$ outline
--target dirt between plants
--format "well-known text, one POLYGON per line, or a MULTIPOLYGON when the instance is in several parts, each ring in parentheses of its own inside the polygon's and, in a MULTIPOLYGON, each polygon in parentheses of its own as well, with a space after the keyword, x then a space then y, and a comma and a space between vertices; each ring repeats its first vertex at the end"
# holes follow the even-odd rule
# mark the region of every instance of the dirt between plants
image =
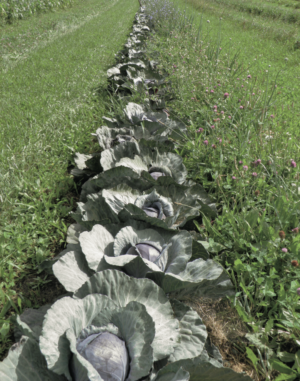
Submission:
POLYGON ((230 305, 230 301, 224 298, 216 300, 205 298, 192 298, 186 297, 182 302, 193 308, 200 316, 207 329, 209 339, 219 350, 223 358, 224 366, 232 369, 237 372, 246 372, 254 381, 264 381, 265 379, 260 377, 247 357, 245 349, 249 341, 244 337, 249 331, 238 315, 237 311, 230 305))

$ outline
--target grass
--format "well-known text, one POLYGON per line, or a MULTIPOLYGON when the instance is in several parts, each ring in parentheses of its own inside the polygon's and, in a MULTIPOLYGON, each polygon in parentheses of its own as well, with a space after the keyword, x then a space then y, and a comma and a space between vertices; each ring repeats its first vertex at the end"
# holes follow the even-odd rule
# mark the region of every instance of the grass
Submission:
POLYGON ((12 25, 6 25, 0 28, 0 40, 6 42, 1 47, 1 67, 0 78, 2 95, 0 102, 1 113, 0 130, 0 210, 1 214, 0 231, 0 353, 2 357, 11 343, 9 315, 14 312, 21 312, 26 307, 36 307, 51 301, 62 291, 50 276, 38 272, 37 267, 45 258, 55 255, 64 247, 67 227, 70 223, 69 212, 74 208, 78 193, 73 179, 67 169, 72 165, 75 151, 90 153, 96 148, 95 144, 91 142, 90 135, 102 122, 102 115, 109 115, 109 96, 106 91, 106 70, 113 65, 116 52, 122 47, 132 27, 133 20, 139 2, 123 1, 88 0, 84 2, 77 1, 71 9, 42 14, 12 25))
MULTIPOLYGON (((231 303, 248 328, 247 339, 249 344, 238 349, 256 370, 256 380, 294 380, 300 377, 299 359, 300 309, 298 290, 300 286, 299 253, 299 203, 300 177, 298 168, 300 156, 299 143, 299 94, 296 90, 295 79, 299 77, 299 51, 293 49, 292 41, 282 42, 265 33, 262 38, 261 28, 237 21, 237 13, 232 13, 200 0, 185 1, 173 1, 151 2, 149 12, 156 26, 156 32, 148 42, 149 57, 156 52, 161 73, 167 73, 172 83, 174 101, 166 100, 169 111, 182 119, 188 127, 189 135, 186 140, 177 142, 177 152, 183 156, 191 179, 201 182, 217 203, 219 216, 214 222, 203 217, 203 225, 196 224, 197 229, 207 238, 210 254, 226 268, 238 291, 231 303), (195 13, 195 8, 203 11, 195 13)), ((221 323, 234 327, 233 321, 229 315, 228 321, 221 323)))
POLYGON ((0 25, 6 23, 10 24, 14 23, 19 20, 22 20, 36 14, 41 14, 39 13, 53 11, 57 8, 62 8, 64 9, 72 5, 72 0, 6 0, 1 2, 0 7, 0 25))

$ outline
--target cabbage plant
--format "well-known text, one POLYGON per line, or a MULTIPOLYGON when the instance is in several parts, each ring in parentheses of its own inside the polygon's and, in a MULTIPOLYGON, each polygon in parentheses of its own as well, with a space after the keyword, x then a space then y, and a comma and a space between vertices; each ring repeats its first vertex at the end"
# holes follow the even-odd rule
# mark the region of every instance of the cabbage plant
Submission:
MULTIPOLYGON (((136 179, 138 179, 137 185, 141 187, 144 186, 143 190, 151 187, 159 177, 171 177, 176 183, 183 184, 186 180, 187 172, 183 163, 183 159, 178 155, 171 152, 165 152, 167 145, 163 146, 154 141, 147 141, 142 138, 139 142, 135 141, 127 141, 112 148, 104 150, 101 154, 101 158, 98 164, 99 169, 98 174, 88 181, 83 186, 81 200, 85 201, 87 195, 91 193, 96 193, 101 185, 102 180, 108 177, 111 180, 116 172, 120 174, 124 171, 124 176, 130 181, 132 178, 134 184, 136 179), (107 175, 105 174, 108 170, 121 167, 120 171, 112 171, 107 175), (105 173, 100 173, 103 169, 105 173)), ((115 179, 117 181, 118 175, 115 179)))
POLYGON ((96 130, 96 134, 91 134, 97 137, 99 145, 102 149, 106 149, 114 147, 116 145, 129 141, 133 142, 140 139, 154 140, 161 143, 165 143, 170 146, 172 145, 171 141, 168 141, 168 138, 175 139, 182 138, 183 134, 186 130, 185 126, 179 122, 169 120, 164 123, 144 121, 139 125, 135 126, 118 126, 118 122, 113 126, 102 126, 96 130))
POLYGON ((36 380, 101 381, 122 380, 135 381, 151 375, 156 360, 178 361, 199 355, 203 352, 207 336, 206 329, 201 319, 195 311, 179 302, 171 304, 164 292, 149 279, 135 279, 115 270, 108 270, 96 274, 77 291, 74 297, 64 297, 39 314, 35 314, 35 319, 30 319, 30 314, 35 312, 30 308, 25 317, 21 315, 16 320, 18 336, 22 335, 19 343, 12 347, 8 356, 0 365, 1 380, 36 380))
POLYGON ((166 185, 142 192, 127 185, 119 185, 112 189, 105 189, 95 194, 91 194, 87 196, 87 202, 79 202, 77 211, 71 215, 77 222, 88 228, 92 228, 93 225, 98 224, 106 225, 110 223, 118 223, 126 221, 128 219, 134 219, 147 222, 155 226, 172 229, 185 226, 187 222, 194 219, 200 215, 200 211, 209 216, 214 217, 216 214, 214 204, 207 204, 210 200, 205 198, 206 193, 203 195, 201 187, 183 187, 175 183, 161 180, 166 185))
POLYGON ((53 273, 67 291, 74 292, 94 274, 107 269, 116 269, 136 278, 150 278, 167 293, 174 292, 179 299, 186 295, 203 296, 213 298, 217 298, 233 294, 234 290, 233 286, 223 267, 210 259, 205 260, 199 256, 206 257, 206 252, 201 244, 195 244, 190 234, 186 231, 174 232, 161 229, 139 229, 131 226, 127 226, 120 229, 114 237, 103 225, 95 225, 91 231, 83 231, 73 236, 73 242, 77 242, 77 246, 71 246, 61 254, 53 265, 53 273), (199 258, 191 261, 192 255, 199 258))
POLYGON ((135 142, 126 142, 113 148, 102 151, 100 162, 104 171, 119 166, 127 167, 140 174, 144 171, 149 173, 152 176, 171 176, 177 183, 181 184, 186 180, 187 172, 185 167, 183 164, 183 160, 179 155, 169 152, 163 152, 162 149, 158 149, 155 144, 142 140, 139 143, 135 142))

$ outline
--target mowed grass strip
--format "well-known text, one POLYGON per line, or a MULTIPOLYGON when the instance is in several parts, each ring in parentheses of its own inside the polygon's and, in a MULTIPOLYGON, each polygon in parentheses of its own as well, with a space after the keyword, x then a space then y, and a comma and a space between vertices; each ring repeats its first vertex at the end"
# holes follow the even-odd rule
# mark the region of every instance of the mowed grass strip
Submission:
POLYGON ((49 301, 58 291, 46 274, 36 272, 36 266, 46 258, 55 255, 64 247, 68 213, 75 206, 76 190, 73 179, 66 170, 72 162, 75 151, 90 153, 95 149, 90 136, 102 123, 102 116, 108 114, 109 97, 106 92, 106 70, 114 64, 114 56, 122 47, 132 29, 132 24, 140 3, 127 0, 120 1, 88 0, 83 2, 76 2, 71 9, 43 15, 20 22, 14 30, 12 25, 0 29, 1 39, 10 39, 13 52, 2 60, 0 76, 1 91, 0 108, 1 112, 0 129, 0 323, 0 354, 4 353, 9 343, 9 323, 7 319, 11 312, 21 312, 24 307, 36 307, 49 301))
POLYGON ((197 29, 201 23, 202 16, 202 32, 200 39, 206 39, 206 35, 214 44, 220 38, 221 53, 227 54, 227 58, 233 58, 237 52, 236 58, 242 70, 254 73, 257 85, 262 87, 262 92, 267 86, 267 77, 270 85, 276 81, 277 85, 277 90, 275 94, 276 100, 274 107, 269 110, 269 114, 273 114, 277 117, 273 120, 277 128, 284 133, 288 132, 293 134, 296 140, 299 135, 300 95, 297 89, 297 83, 300 78, 300 49, 295 49, 295 41, 294 37, 283 38, 287 29, 291 28, 291 33, 296 36, 298 32, 298 26, 290 24, 283 24, 278 21, 272 21, 266 26, 262 17, 249 15, 220 6, 215 3, 204 0, 187 0, 187 9, 195 15, 194 24, 197 29), (277 33, 282 37, 275 39, 277 33))
POLYGON ((188 0, 187 3, 192 4, 197 9, 205 13, 209 13, 223 17, 224 19, 229 18, 236 23, 241 25, 244 30, 251 29, 255 29, 259 30, 261 37, 275 40, 290 44, 293 48, 299 39, 300 40, 299 30, 300 14, 300 10, 296 9, 284 8, 278 7, 278 5, 267 2, 269 1, 259 3, 255 2, 246 2, 237 0, 233 1, 217 0, 208 1, 204 0, 188 0), (270 4, 267 9, 263 8, 269 4, 270 4), (265 9, 259 12, 260 7, 261 8, 265 9))

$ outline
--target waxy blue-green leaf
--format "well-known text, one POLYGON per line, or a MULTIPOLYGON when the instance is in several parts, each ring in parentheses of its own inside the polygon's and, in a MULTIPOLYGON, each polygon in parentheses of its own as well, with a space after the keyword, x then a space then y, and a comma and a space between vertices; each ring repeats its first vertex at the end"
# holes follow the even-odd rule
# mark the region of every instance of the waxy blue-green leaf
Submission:
POLYGON ((171 302, 174 313, 176 318, 179 322, 179 334, 180 332, 179 342, 175 348, 174 353, 170 356, 169 361, 175 362, 174 361, 191 358, 201 355, 204 349, 207 337, 207 333, 206 328, 198 314, 191 308, 178 301, 179 300, 172 299, 171 302))
POLYGON ((163 381, 171 379, 175 381, 182 378, 178 375, 176 379, 177 372, 181 369, 187 371, 190 376, 189 381, 253 381, 249 376, 244 373, 238 373, 229 368, 224 367, 216 360, 209 357, 205 351, 199 356, 191 359, 186 359, 173 362, 167 365, 160 370, 158 372, 156 376, 152 381, 163 381))
POLYGON ((68 381, 64 376, 59 376, 48 369, 45 359, 40 351, 40 349, 37 341, 29 337, 23 336, 18 343, 15 344, 11 347, 7 356, 0 364, 0 377, 1 381, 68 381))
POLYGON ((151 279, 161 287, 167 293, 172 293, 176 299, 183 299, 187 296, 191 297, 191 296, 215 298, 219 298, 235 294, 235 289, 228 275, 223 267, 219 264, 210 259, 206 260, 206 261, 200 258, 187 263, 185 270, 178 274, 172 274, 148 273, 147 277, 151 279))

